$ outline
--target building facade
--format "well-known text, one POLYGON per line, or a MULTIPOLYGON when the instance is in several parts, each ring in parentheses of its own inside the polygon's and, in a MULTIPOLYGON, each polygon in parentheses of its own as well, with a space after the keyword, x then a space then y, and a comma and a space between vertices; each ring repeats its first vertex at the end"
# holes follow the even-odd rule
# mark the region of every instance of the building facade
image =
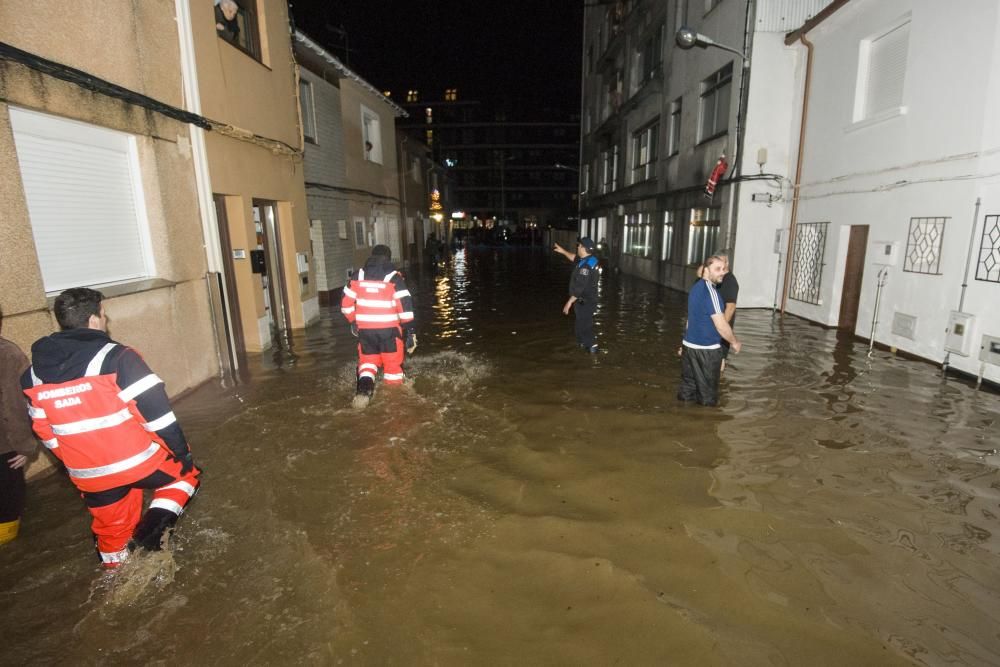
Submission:
POLYGON ((239 14, 229 22, 208 2, 190 3, 190 56, 197 84, 188 97, 197 97, 197 112, 214 121, 213 131, 204 134, 205 166, 210 183, 214 222, 206 233, 210 264, 217 263, 224 274, 229 347, 235 358, 243 351, 259 351, 269 347, 291 329, 300 328, 318 319, 319 313, 305 193, 303 163, 303 132, 299 115, 297 66, 293 59, 287 3, 280 0, 237 0, 239 14))
POLYGON ((587 8, 584 29, 581 177, 581 232, 606 242, 610 258, 624 272, 679 289, 686 289, 694 279, 693 267, 714 251, 728 249, 741 282, 740 307, 772 307, 781 255, 774 252, 774 237, 788 221, 786 208, 794 164, 797 52, 783 44, 784 35, 821 10, 830 0, 673 0, 664 4, 642 0, 625 0, 587 8), (681 49, 674 38, 684 26, 730 48, 681 49), (723 173, 713 188, 708 184, 717 167, 723 173))
MULTIPOLYGON (((803 136, 801 185, 794 219, 785 300, 787 311, 829 326, 836 326, 881 343, 995 381, 1000 380, 1000 187, 997 181, 1000 122, 993 111, 1000 105, 1000 83, 994 73, 1000 61, 1000 6, 987 0, 970 1, 957 8, 929 0, 855 0, 832 3, 830 12, 789 35, 786 41, 807 56, 807 41, 813 50, 803 136)), ((802 56, 799 77, 805 79, 807 58, 802 56)))

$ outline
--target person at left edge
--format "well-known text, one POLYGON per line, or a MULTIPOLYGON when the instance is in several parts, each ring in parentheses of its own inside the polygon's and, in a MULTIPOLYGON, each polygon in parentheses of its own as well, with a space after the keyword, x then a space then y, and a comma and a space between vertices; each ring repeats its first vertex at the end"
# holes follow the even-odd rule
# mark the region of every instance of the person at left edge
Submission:
POLYGON ((414 324, 413 298, 401 273, 397 271, 391 262, 391 248, 380 244, 373 247, 371 255, 363 267, 343 290, 341 311, 351 326, 352 333, 358 337, 357 394, 370 397, 374 393, 376 375, 383 366, 383 380, 387 385, 402 384, 405 378, 403 370, 404 349, 411 354, 415 349, 417 342, 414 324))
POLYGON ((153 551, 161 548, 161 538, 176 522, 200 484, 189 446, 172 410, 162 380, 154 374, 136 351, 112 340, 107 333, 107 320, 101 292, 87 288, 74 288, 65 291, 55 299, 54 314, 62 330, 38 340, 32 345, 32 366, 22 375, 21 385, 29 400, 29 411, 36 434, 66 468, 92 516, 92 529, 103 566, 111 568, 123 562, 137 545, 153 551), (143 515, 143 489, 153 489, 151 505, 143 515))
MULTIPOLYGON (((29 365, 28 359, 16 344, 0 336, 0 545, 14 540, 17 536, 24 507, 26 487, 24 468, 29 458, 36 454, 37 442, 32 432, 31 421, 25 411, 25 401, 19 385, 19 377, 29 365)), ((0 334, 2 334, 3 312, 0 308, 0 334)))
POLYGON ((575 263, 569 286, 569 297, 563 308, 563 314, 568 315, 571 308, 575 311, 575 332, 577 345, 595 355, 598 351, 594 329, 594 316, 596 312, 599 280, 598 259, 594 254, 594 242, 588 237, 581 237, 578 241, 575 254, 564 249, 556 242, 552 249, 575 263))

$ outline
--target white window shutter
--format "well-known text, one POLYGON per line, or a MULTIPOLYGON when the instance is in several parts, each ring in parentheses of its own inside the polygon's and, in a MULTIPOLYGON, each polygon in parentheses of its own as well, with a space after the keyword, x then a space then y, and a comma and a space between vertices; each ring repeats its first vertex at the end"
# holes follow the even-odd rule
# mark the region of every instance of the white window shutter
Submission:
POLYGON ((144 242, 144 221, 140 222, 141 206, 137 206, 138 176, 133 169, 134 149, 131 136, 95 126, 11 107, 10 113, 18 159, 27 202, 29 216, 46 292, 51 293, 78 286, 92 286, 148 277, 150 263, 144 242))
POLYGON ((864 118, 869 118, 882 112, 898 108, 902 106, 908 47, 910 23, 906 22, 874 40, 870 44, 868 75, 865 96, 864 118))

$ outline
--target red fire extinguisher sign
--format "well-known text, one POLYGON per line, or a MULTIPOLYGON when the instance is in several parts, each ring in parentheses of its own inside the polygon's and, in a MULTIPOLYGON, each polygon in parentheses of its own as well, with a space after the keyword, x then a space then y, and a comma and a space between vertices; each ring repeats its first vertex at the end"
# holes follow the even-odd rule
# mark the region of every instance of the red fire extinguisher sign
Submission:
POLYGON ((705 196, 712 200, 715 190, 719 181, 728 169, 728 163, 726 162, 725 155, 722 155, 716 164, 707 182, 704 190, 705 196))

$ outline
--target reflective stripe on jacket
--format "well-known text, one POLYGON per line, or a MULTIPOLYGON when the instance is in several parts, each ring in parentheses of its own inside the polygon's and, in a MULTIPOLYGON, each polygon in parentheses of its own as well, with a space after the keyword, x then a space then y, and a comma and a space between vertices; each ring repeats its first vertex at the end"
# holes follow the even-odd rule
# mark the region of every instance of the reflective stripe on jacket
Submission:
POLYGON ((406 309, 405 304, 411 303, 410 293, 403 283, 403 289, 398 289, 396 280, 397 272, 393 271, 380 280, 366 280, 362 268, 358 273, 358 277, 343 289, 343 295, 341 307, 342 312, 349 322, 356 323, 359 329, 380 329, 396 327, 410 323, 414 318, 413 312, 406 309))
POLYGON ((135 397, 162 381, 152 372, 124 389, 118 386, 116 373, 100 374, 102 363, 117 344, 107 343, 92 359, 84 376, 59 383, 43 383, 31 370, 34 386, 24 390, 31 403, 29 410, 35 432, 43 442, 64 464, 74 484, 82 491, 99 491, 131 483, 152 474, 166 458, 167 446, 155 432, 176 420, 171 411, 148 424, 136 407, 135 397))

